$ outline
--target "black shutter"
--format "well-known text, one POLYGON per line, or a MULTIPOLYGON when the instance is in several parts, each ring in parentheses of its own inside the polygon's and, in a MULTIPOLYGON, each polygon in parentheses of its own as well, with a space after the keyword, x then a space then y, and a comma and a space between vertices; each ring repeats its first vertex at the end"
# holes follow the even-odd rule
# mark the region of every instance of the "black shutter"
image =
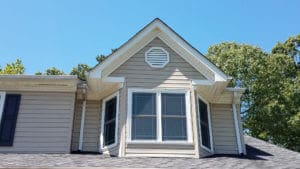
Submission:
POLYGON ((17 94, 7 94, 6 97, 4 106, 4 110, 2 114, 2 118, 0 128, 0 146, 12 146, 14 138, 16 125, 17 117, 19 109, 21 95, 17 94))

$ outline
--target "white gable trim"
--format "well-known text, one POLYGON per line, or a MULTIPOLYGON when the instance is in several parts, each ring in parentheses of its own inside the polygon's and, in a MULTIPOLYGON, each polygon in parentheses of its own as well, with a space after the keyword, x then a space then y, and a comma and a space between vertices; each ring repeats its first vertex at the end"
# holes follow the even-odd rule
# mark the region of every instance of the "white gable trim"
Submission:
MULTIPOLYGON (((113 66, 113 70, 114 70, 131 57, 122 60, 120 65, 115 63, 118 58, 129 50, 135 45, 139 45, 138 44, 142 39, 153 31, 157 32, 158 34, 154 34, 154 37, 151 38, 151 40, 155 38, 156 37, 160 37, 163 41, 163 39, 159 34, 165 34, 169 37, 174 41, 182 48, 192 56, 198 61, 205 65, 207 69, 208 69, 214 73, 214 81, 227 81, 228 77, 228 76, 212 63, 204 56, 184 40, 170 28, 160 20, 156 19, 153 21, 144 28, 122 46, 114 53, 112 53, 110 57, 101 64, 97 66, 89 72, 89 77, 92 78, 101 78, 106 75, 102 75, 102 71, 106 68, 110 66, 113 66)), ((201 73, 203 73, 194 65, 198 63, 191 61, 188 62, 194 67, 201 73)), ((183 58, 188 61, 189 59, 187 58, 183 58)), ((169 45, 168 42, 167 45, 169 45)))
POLYGON ((103 63, 98 65, 94 68, 88 73, 91 78, 101 78, 101 71, 108 66, 121 55, 128 51, 132 46, 136 44, 141 40, 149 33, 154 29, 156 25, 151 23, 148 25, 144 28, 139 32, 140 33, 135 34, 139 36, 133 36, 132 39, 129 40, 115 52, 110 55, 103 63))

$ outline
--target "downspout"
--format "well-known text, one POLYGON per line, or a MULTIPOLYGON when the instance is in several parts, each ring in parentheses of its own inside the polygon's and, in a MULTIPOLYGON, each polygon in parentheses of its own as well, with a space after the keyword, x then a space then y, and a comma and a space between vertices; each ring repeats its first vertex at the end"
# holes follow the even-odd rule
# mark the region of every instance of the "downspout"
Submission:
POLYGON ((83 138, 85 121, 86 105, 86 96, 87 98, 86 94, 87 96, 86 92, 87 94, 86 84, 84 84, 83 93, 82 111, 81 118, 81 123, 80 130, 78 150, 80 153, 83 149, 83 138))
POLYGON ((234 120, 235 130, 237 142, 238 153, 241 155, 243 154, 241 141, 240 130, 238 120, 237 111, 236 100, 237 96, 237 92, 235 91, 234 90, 234 95, 232 107, 234 120))

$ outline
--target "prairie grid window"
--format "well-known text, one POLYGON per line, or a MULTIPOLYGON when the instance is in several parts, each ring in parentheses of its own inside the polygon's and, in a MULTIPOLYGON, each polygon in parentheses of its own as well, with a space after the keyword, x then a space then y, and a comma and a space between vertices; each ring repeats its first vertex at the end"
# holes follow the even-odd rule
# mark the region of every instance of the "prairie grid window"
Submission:
POLYGON ((186 108, 186 104, 185 93, 160 93, 162 94, 154 93, 134 92, 132 95, 132 117, 131 140, 155 140, 160 139, 163 141, 182 141, 187 140, 187 125, 186 108), (158 130, 161 134, 161 138, 158 138, 158 130), (160 104, 157 103, 157 99, 160 100, 160 104), (159 121, 159 117, 161 117, 161 121, 159 121))

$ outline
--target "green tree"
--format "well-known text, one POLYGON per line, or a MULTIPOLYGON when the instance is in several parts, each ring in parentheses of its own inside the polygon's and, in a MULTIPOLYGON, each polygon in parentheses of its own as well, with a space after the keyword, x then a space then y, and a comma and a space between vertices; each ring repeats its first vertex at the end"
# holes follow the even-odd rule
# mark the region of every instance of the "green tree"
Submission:
POLYGON ((300 139, 299 116, 300 118, 299 109, 299 89, 297 93, 297 86, 300 86, 299 80, 295 78, 297 74, 297 70, 293 58, 286 53, 272 53, 270 54, 263 51, 260 48, 249 45, 232 43, 222 43, 209 47, 207 56, 229 75, 233 77, 234 79, 231 85, 234 86, 246 87, 247 89, 242 99, 242 102, 245 109, 244 113, 246 130, 250 135, 278 144, 296 151, 300 151, 299 143, 300 139))
POLYGON ((284 54, 289 56, 295 59, 296 65, 297 63, 298 68, 300 68, 300 35, 298 35, 290 37, 283 43, 278 42, 274 48, 272 49, 272 53, 275 54, 284 54))
POLYGON ((46 69, 45 73, 40 72, 40 71, 35 73, 35 75, 65 75, 65 73, 61 70, 57 69, 59 68, 52 67, 47 69, 46 69))
POLYGON ((39 71, 34 74, 36 75, 43 75, 43 73, 39 71))
POLYGON ((77 75, 78 78, 82 80, 86 80, 85 72, 89 71, 90 69, 90 67, 86 64, 78 64, 77 67, 73 67, 70 73, 70 75, 77 75))
POLYGON ((0 67, 0 74, 24 74, 25 70, 25 68, 21 60, 19 59, 18 59, 14 62, 6 64, 7 65, 3 68, 5 69, 1 69, 0 67))
POLYGON ((96 60, 97 60, 99 64, 103 62, 107 57, 104 55, 101 54, 96 56, 96 60))
POLYGON ((65 73, 61 70, 57 69, 59 68, 52 67, 47 69, 45 74, 48 75, 64 75, 65 73))

